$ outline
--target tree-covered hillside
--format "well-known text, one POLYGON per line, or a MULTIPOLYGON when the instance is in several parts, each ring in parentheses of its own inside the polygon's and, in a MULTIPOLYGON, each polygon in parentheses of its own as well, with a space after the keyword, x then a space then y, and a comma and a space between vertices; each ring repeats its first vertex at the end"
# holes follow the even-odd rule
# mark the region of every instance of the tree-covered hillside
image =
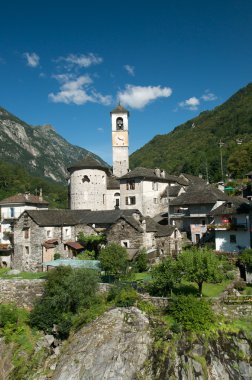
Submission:
POLYGON ((151 167, 158 167, 166 169, 170 173, 179 173, 184 172, 196 175, 201 174, 206 178, 208 174, 210 181, 217 181, 221 179, 221 152, 223 159, 223 169, 224 175, 230 174, 236 178, 243 177, 245 173, 252 170, 252 82, 248 86, 240 90, 224 103, 213 110, 203 112, 198 116, 177 127, 170 133, 163 135, 157 135, 148 143, 143 147, 132 154, 130 158, 131 169, 138 166, 151 167), (220 142, 224 143, 220 149, 220 142))
POLYGON ((44 178, 36 177, 32 176, 21 166, 3 162, 4 161, 0 161, 0 200, 16 194, 21 193, 30 192, 31 194, 38 195, 41 188, 42 190, 44 199, 49 202, 49 208, 67 208, 67 187, 57 183, 44 178))

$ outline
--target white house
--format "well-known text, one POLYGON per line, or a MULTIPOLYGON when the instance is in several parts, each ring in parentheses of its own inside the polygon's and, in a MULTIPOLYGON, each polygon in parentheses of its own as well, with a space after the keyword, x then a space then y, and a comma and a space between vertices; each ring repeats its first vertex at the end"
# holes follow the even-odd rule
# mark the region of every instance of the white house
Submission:
POLYGON ((251 248, 251 224, 252 208, 250 203, 246 199, 238 197, 230 197, 230 199, 212 211, 211 215, 214 217, 214 223, 213 227, 215 230, 215 247, 217 251, 224 252, 228 252, 237 253, 247 248, 251 248))

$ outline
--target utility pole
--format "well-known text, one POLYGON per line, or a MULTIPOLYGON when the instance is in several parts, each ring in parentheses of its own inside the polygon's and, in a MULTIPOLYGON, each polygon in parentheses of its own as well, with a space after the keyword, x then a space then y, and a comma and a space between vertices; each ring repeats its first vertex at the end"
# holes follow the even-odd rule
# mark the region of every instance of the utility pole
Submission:
POLYGON ((169 194, 169 182, 167 185, 167 221, 169 227, 170 224, 170 209, 169 194))
POLYGON ((224 145, 224 144, 221 140, 221 138, 218 144, 220 148, 220 157, 221 169, 221 173, 222 181, 224 184, 224 178, 223 165, 223 161, 222 148, 224 145))

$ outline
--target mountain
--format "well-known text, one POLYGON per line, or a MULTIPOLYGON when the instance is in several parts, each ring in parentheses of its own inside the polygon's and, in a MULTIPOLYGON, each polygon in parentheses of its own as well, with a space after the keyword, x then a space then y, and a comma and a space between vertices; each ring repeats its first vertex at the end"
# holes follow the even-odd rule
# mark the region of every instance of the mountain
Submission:
POLYGON ((135 152, 130 157, 130 163, 131 169, 138 166, 151 167, 159 167, 165 169, 170 173, 177 174, 183 172, 196 175, 202 174, 205 178, 207 177, 212 181, 216 181, 221 179, 221 160, 224 175, 229 174, 236 178, 243 177, 245 173, 252 170, 252 82, 236 93, 224 103, 211 111, 204 111, 198 116, 177 127, 171 132, 167 134, 155 136, 151 141, 135 152), (218 145, 221 141, 221 147, 218 145))
POLYGON ((26 123, 10 113, 6 110, 0 107, 0 160, 5 162, 14 163, 18 163, 26 168, 30 174, 40 177, 46 177, 58 182, 66 183, 66 177, 67 175, 66 168, 74 162, 89 154, 97 158, 104 163, 104 161, 94 154, 85 149, 70 144, 55 131, 52 126, 48 125, 34 127, 26 123))

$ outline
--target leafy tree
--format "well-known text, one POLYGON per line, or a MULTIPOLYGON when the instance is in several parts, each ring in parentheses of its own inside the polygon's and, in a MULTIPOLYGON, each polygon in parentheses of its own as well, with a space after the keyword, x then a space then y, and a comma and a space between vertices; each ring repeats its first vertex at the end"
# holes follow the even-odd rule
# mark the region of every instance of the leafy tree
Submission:
POLYGON ((150 285, 150 292, 155 295, 166 296, 174 288, 176 284, 180 282, 181 277, 176 260, 170 257, 168 257, 158 265, 152 268, 151 273, 152 277, 152 281, 150 285))
POLYGON ((100 259, 102 269, 108 274, 112 275, 116 275, 125 274, 128 267, 128 256, 126 248, 123 247, 115 243, 111 243, 101 250, 101 252, 99 256, 99 261, 100 259))
POLYGON ((96 273, 92 270, 82 269, 73 269, 70 267, 59 267, 49 273, 43 296, 36 304, 30 315, 30 324, 46 332, 52 332, 53 325, 58 325, 58 333, 61 338, 67 337, 72 323, 72 316, 81 309, 89 309, 94 301, 95 303, 98 280, 96 273))
POLYGON ((106 238, 105 235, 102 234, 98 235, 86 235, 82 232, 81 231, 78 235, 78 241, 89 251, 95 251, 95 256, 97 257, 99 253, 101 246, 106 242, 106 238))
POLYGON ((147 253, 145 249, 141 249, 134 262, 134 269, 138 272, 145 272, 148 268, 148 258, 147 253))
POLYGON ((199 249, 195 248, 192 248, 181 253, 178 258, 178 266, 180 270, 182 275, 185 279, 189 281, 194 282, 198 285, 199 294, 202 295, 202 288, 204 282, 209 282, 216 283, 222 281, 222 276, 220 262, 218 258, 213 251, 203 248, 199 249))
POLYGON ((214 314, 209 304, 203 299, 199 299, 191 295, 185 296, 174 297, 169 305, 167 309, 169 313, 173 316, 177 323, 187 330, 198 332, 208 330, 215 321, 216 319, 214 314))
POLYGON ((95 252, 94 250, 92 251, 86 250, 82 252, 77 255, 76 259, 81 260, 94 260, 95 258, 95 252))
POLYGON ((239 261, 245 266, 247 271, 250 273, 252 273, 252 249, 245 249, 241 254, 239 257, 239 261))

